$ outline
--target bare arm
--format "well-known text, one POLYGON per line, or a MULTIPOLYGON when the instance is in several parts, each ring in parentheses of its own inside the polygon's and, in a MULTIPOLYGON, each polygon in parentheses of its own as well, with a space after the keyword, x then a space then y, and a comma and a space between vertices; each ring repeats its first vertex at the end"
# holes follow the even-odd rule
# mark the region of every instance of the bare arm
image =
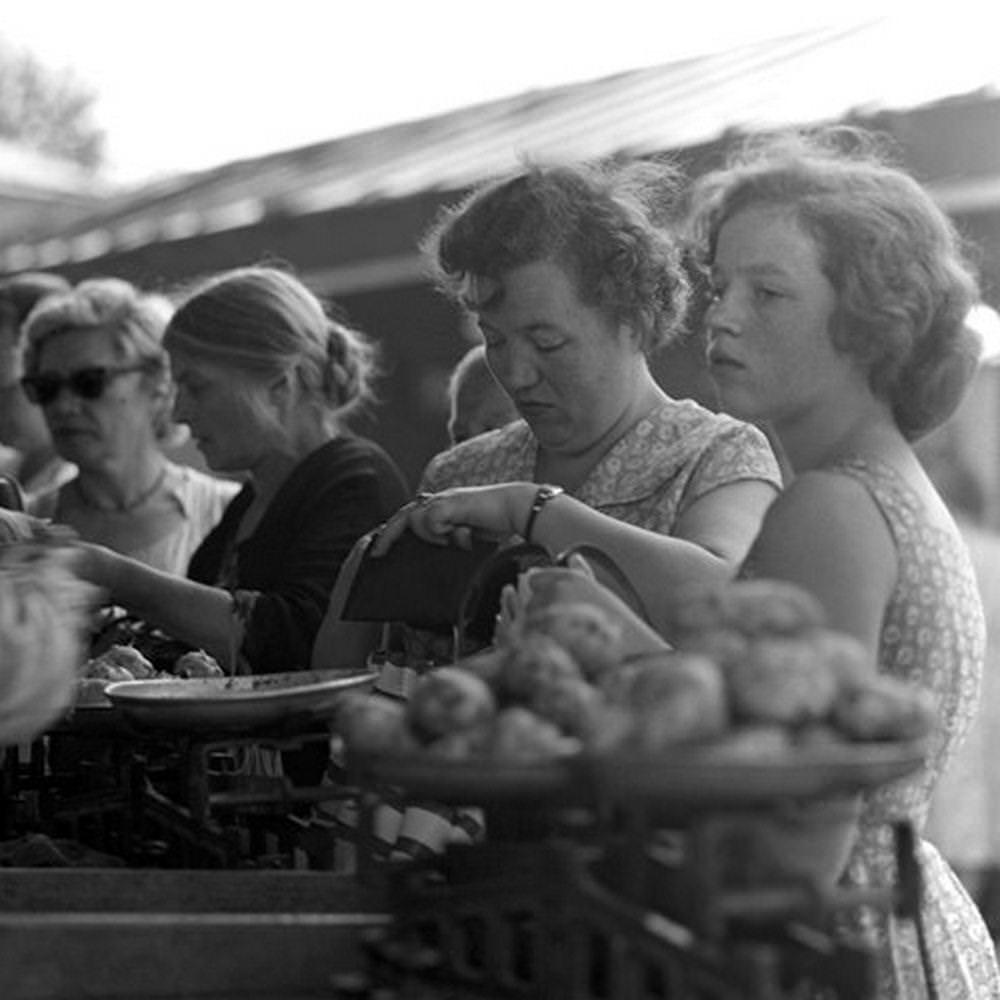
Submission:
MULTIPOLYGON (((711 582, 732 578, 747 554, 765 513, 778 491, 764 481, 746 480, 715 488, 691 504, 677 522, 674 534, 668 536, 623 523, 563 494, 548 503, 534 521, 531 538, 557 554, 583 542, 600 548, 625 571, 645 607, 652 625, 669 639, 667 599, 674 588, 695 582, 711 582)), ((375 542, 374 554, 384 552, 407 526, 428 540, 446 543, 467 544, 471 532, 480 532, 500 539, 523 533, 539 485, 532 483, 512 483, 495 486, 454 489, 435 494, 429 503, 408 505, 391 520, 375 542)))
POLYGON ((230 664, 233 622, 232 599, 228 592, 164 572, 103 547, 87 543, 79 543, 80 558, 77 564, 77 573, 106 590, 111 600, 178 639, 203 649, 223 664, 230 664))
POLYGON ((872 664, 876 662, 884 612, 896 581, 898 556, 887 524, 864 488, 841 474, 816 472, 800 476, 772 506, 747 561, 746 571, 753 576, 777 578, 796 583, 814 594, 826 610, 829 626, 857 637, 872 653, 872 664))

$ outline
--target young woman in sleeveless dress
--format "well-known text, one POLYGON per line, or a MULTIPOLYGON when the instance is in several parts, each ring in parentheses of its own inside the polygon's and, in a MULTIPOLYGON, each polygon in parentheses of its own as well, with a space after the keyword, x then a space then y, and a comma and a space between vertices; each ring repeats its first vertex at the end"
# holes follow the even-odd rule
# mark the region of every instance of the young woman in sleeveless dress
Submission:
MULTIPOLYGON (((960 744, 977 709, 984 648, 983 614, 970 561, 952 518, 914 454, 912 443, 952 413, 976 369, 980 347, 964 322, 977 290, 950 223, 913 178, 878 157, 869 136, 841 131, 807 137, 784 137, 701 179, 694 192, 693 227, 712 277, 713 300, 707 314, 707 360, 724 409, 744 419, 771 424, 793 477, 769 511, 745 567, 746 574, 791 580, 819 597, 833 626, 865 642, 877 670, 931 691, 940 719, 920 770, 864 797, 842 883, 853 886, 890 886, 896 877, 892 822, 908 820, 920 838, 934 786, 960 744)), ((932 844, 918 838, 917 856, 924 886, 921 904, 922 947, 916 921, 861 909, 845 928, 875 943, 880 958, 878 997, 912 1000, 932 996, 977 999, 1000 996, 1000 984, 993 944, 972 900, 932 844)))

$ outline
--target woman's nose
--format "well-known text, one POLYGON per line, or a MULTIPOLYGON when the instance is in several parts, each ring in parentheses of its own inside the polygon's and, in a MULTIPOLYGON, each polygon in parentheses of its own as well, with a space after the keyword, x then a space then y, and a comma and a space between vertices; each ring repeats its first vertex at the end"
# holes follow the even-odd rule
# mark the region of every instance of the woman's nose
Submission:
POLYGON ((725 292, 718 292, 713 296, 705 315, 705 323, 709 330, 723 330, 730 333, 738 333, 741 326, 741 311, 737 296, 730 290, 725 292))
POLYGON ((72 414, 78 412, 83 404, 82 399, 65 384, 59 388, 54 398, 45 403, 44 410, 46 416, 67 413, 72 414))
POLYGON ((532 353, 529 349, 513 346, 505 352, 505 356, 500 364, 493 364, 494 372, 501 385, 512 397, 517 391, 533 385, 538 381, 538 368, 532 353))

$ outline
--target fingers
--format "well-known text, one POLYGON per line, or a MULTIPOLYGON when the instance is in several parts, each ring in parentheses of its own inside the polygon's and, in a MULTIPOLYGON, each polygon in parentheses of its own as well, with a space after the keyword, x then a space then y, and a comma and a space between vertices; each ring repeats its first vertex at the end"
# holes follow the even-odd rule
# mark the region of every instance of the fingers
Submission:
POLYGON ((574 553, 569 558, 567 564, 567 568, 583 574, 593 580, 596 580, 596 575, 591 565, 584 556, 578 553, 574 553))
POLYGON ((443 494, 420 492, 417 497, 400 508, 378 531, 371 549, 372 556, 377 557, 385 554, 405 531, 410 530, 425 540, 437 544, 447 544, 450 526, 436 522, 434 510, 443 494))
POLYGON ((377 530, 370 549, 371 555, 377 557, 385 554, 409 526, 409 508, 413 505, 407 504, 401 508, 386 522, 377 530))

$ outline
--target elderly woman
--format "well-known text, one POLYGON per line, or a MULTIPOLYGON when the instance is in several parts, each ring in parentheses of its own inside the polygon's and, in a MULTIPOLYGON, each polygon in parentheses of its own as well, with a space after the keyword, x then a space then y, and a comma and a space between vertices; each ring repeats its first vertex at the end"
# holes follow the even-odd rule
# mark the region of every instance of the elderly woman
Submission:
POLYGON ((555 553, 581 541, 599 546, 625 570, 656 625, 667 627, 661 615, 664 566, 675 581, 731 577, 741 563, 780 484, 779 466, 762 431, 745 423, 667 394, 650 373, 649 354, 681 332, 689 286, 678 248, 660 219, 676 188, 675 175, 662 164, 537 166, 483 187, 445 215, 425 242, 442 286, 478 320, 490 369, 513 401, 522 419, 456 446, 431 460, 420 487, 437 495, 403 510, 380 536, 374 552, 384 552, 407 524, 429 539, 463 538, 469 530, 504 538, 518 536, 542 543, 555 553))
POLYGON ((86 279, 74 288, 42 299, 25 322, 25 374, 21 382, 28 399, 40 408, 59 456, 77 466, 77 475, 57 488, 40 494, 29 502, 30 513, 72 527, 82 539, 98 543, 165 572, 184 574, 190 557, 238 489, 237 484, 170 461, 163 450, 177 430, 170 419, 174 396, 169 360, 161 339, 172 309, 164 298, 143 293, 131 284, 115 278, 86 279))
POLYGON ((328 316, 319 300, 293 275, 271 267, 252 267, 221 273, 193 290, 171 318, 164 339, 178 387, 176 417, 187 424, 211 469, 246 475, 245 485, 192 558, 187 579, 164 573, 102 546, 81 546, 80 572, 109 591, 113 600, 176 637, 208 652, 229 669, 254 672, 294 670, 309 666, 311 647, 342 560, 358 538, 400 506, 408 492, 396 464, 376 444, 347 430, 346 419, 371 397, 375 358, 372 345, 358 332, 328 316))

